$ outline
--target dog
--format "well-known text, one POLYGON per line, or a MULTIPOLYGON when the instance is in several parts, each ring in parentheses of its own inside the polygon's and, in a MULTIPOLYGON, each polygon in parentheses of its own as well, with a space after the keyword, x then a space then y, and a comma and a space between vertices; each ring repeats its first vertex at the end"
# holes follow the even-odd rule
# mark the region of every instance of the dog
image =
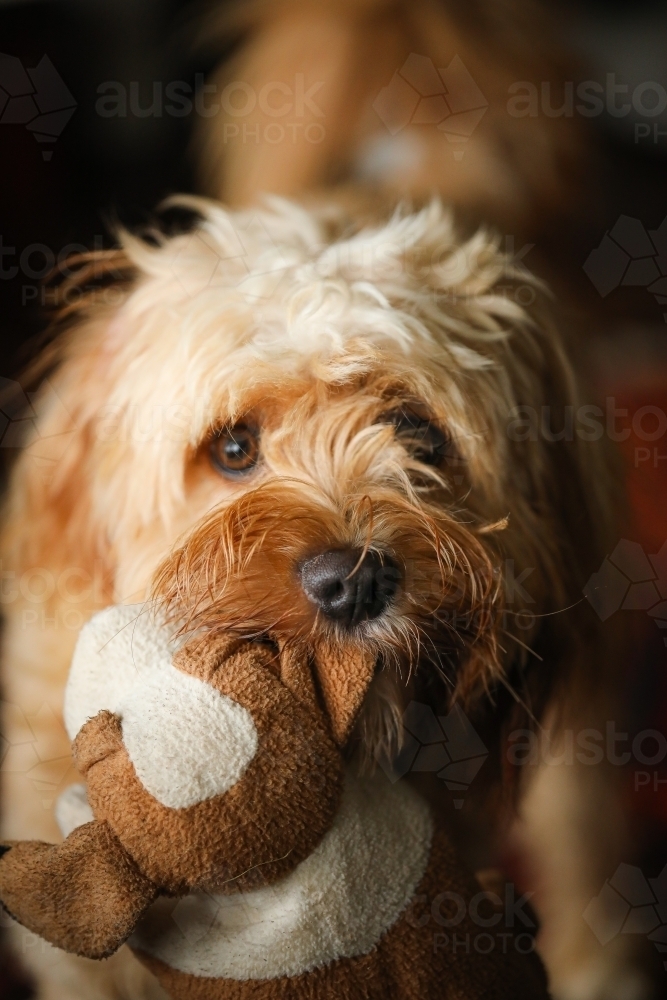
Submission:
MULTIPOLYGON (((182 196, 169 209, 194 215, 194 223, 178 232, 158 227, 142 237, 121 232, 121 250, 82 258, 60 285, 60 332, 43 357, 27 442, 11 474, 2 541, 6 620, 3 655, 5 761, 3 838, 59 840, 52 809, 55 793, 77 780, 62 719, 62 694, 78 629, 96 610, 113 603, 155 602, 195 631, 224 629, 257 640, 269 633, 288 643, 343 637, 377 659, 376 674, 351 745, 366 762, 396 753, 404 710, 412 699, 442 710, 455 702, 472 719, 527 719, 554 728, 583 717, 607 657, 595 615, 581 599, 582 587, 607 550, 613 526, 612 476, 602 441, 515 432, 516 413, 550 408, 554 425, 580 398, 577 379, 542 285, 501 251, 499 239, 483 229, 463 239, 440 200, 371 218, 334 199, 299 203, 273 198, 260 208, 231 210, 206 199, 182 196), (512 584, 530 568, 529 590, 512 584)), ((628 964, 622 937, 603 953, 581 915, 609 870, 622 820, 599 768, 542 767, 531 781, 520 773, 519 832, 543 855, 538 906, 544 921, 543 952, 558 997, 601 997, 628 964), (544 827, 569 855, 539 848, 544 827)), ((36 979, 39 1000, 160 996, 159 988, 124 951, 100 966, 56 952, 14 926, 9 932, 36 979)))

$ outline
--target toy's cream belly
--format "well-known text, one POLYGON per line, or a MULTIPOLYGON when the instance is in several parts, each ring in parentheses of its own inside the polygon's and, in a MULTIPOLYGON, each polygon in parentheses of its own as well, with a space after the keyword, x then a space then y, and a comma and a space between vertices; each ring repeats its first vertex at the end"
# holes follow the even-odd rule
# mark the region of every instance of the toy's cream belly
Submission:
POLYGON ((314 852, 283 880, 265 888, 228 895, 196 893, 178 900, 162 898, 151 907, 130 940, 129 945, 175 969, 194 976, 244 980, 296 976, 339 959, 367 954, 407 907, 427 868, 434 826, 427 806, 404 782, 394 786, 382 775, 364 779, 349 775, 342 804, 334 825, 314 852))

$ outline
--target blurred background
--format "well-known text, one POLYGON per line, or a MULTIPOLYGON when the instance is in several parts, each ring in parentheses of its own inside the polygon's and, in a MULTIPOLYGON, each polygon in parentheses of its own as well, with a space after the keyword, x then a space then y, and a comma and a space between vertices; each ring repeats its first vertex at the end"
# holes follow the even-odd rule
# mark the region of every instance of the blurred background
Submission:
MULTIPOLYGON (((174 80, 196 91, 218 63, 234 51, 234 31, 226 42, 200 29, 210 7, 176 0, 110 0, 104 4, 75 0, 0 0, 0 52, 31 69, 46 55, 71 96, 71 110, 53 128, 63 130, 50 142, 40 141, 19 113, 0 112, 0 313, 2 325, 0 371, 7 375, 22 365, 22 346, 43 327, 44 313, 35 285, 71 246, 96 247, 112 243, 109 227, 117 220, 131 226, 147 222, 160 199, 170 192, 195 190, 196 176, 192 137, 198 117, 196 108, 166 111, 165 87, 174 80), (161 108, 153 107, 155 87, 162 96, 161 108), (124 109, 112 97, 118 93, 126 95, 124 109)), ((588 169, 584 199, 575 196, 544 233, 526 263, 535 268, 538 256, 569 283, 569 295, 610 327, 638 318, 650 324, 662 324, 662 310, 651 295, 630 285, 603 300, 582 268, 589 255, 622 214, 640 220, 646 229, 657 229, 666 211, 667 109, 655 115, 656 94, 648 92, 642 97, 650 115, 638 115, 634 107, 618 116, 607 111, 583 120, 594 161, 588 169)), ((658 0, 560 0, 552 4, 562 49, 573 62, 563 73, 569 79, 603 81, 611 73, 626 92, 615 99, 620 106, 648 80, 667 88, 667 8, 658 0)), ((556 110, 562 101, 556 82, 549 100, 556 110)), ((530 133, 526 135, 526 156, 530 155, 530 133)))
MULTIPOLYGON (((0 377, 17 380, 49 321, 43 278, 71 252, 113 246, 113 226, 119 221, 130 227, 148 223, 159 200, 173 191, 200 191, 194 143, 198 114, 191 101, 167 114, 163 98, 175 81, 193 97, 219 63, 234 55, 238 31, 224 36, 200 29, 210 8, 175 0, 0 0, 0 377), (125 94, 122 114, 100 99, 125 94)), ((554 210, 516 219, 492 219, 526 265, 546 277, 584 349, 596 398, 612 397, 626 413, 630 436, 621 442, 631 509, 625 534, 647 553, 658 553, 667 538, 667 436, 649 439, 633 416, 647 406, 667 414, 667 153, 667 4, 654 0, 540 0, 563 60, 561 91, 555 83, 539 115, 549 118, 567 100, 566 81, 594 81, 607 98, 599 114, 580 115, 586 149, 571 192, 554 210)), ((667 671, 665 638, 644 608, 635 611, 637 652, 628 674, 628 703, 636 728, 653 727, 667 735, 667 671)), ((659 873, 667 860, 667 783, 635 788, 629 774, 627 804, 636 843, 636 861, 648 877, 659 873)), ((3 971, 0 962, 0 997, 14 1000, 30 994, 18 971, 3 971)), ((525 170, 530 174, 533 138, 525 131, 525 170)))

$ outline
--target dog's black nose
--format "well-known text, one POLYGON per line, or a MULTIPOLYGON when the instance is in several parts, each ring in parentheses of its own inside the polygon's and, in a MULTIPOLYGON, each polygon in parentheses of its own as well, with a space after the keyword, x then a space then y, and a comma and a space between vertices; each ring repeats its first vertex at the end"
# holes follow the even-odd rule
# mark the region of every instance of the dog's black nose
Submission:
POLYGON ((301 567, 302 587, 307 597, 329 618, 347 626, 352 626, 363 620, 376 618, 386 607, 397 589, 399 574, 395 563, 389 556, 370 550, 363 555, 359 549, 329 550, 306 561, 301 567))

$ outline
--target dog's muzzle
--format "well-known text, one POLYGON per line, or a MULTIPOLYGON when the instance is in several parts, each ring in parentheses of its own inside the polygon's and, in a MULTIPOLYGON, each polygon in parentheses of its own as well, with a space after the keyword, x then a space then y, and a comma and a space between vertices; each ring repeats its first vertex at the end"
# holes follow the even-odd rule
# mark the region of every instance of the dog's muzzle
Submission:
POLYGON ((347 627, 351 627, 362 621, 377 618, 387 607, 397 590, 400 576, 396 563, 386 554, 368 550, 364 555, 360 549, 342 549, 324 552, 304 562, 300 571, 302 588, 308 599, 318 607, 326 617, 347 627))

